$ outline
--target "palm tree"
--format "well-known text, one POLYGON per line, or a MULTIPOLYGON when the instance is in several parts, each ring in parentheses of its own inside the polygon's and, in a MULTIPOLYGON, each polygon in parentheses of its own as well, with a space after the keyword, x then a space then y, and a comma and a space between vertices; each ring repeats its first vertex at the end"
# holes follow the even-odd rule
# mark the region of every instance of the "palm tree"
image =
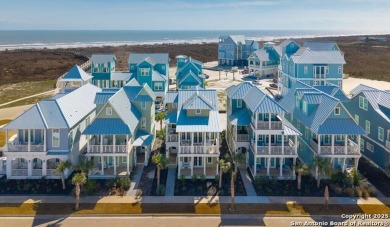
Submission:
POLYGON ((231 163, 229 162, 224 161, 226 160, 221 159, 221 161, 220 159, 218 163, 219 165, 219 188, 222 188, 222 177, 223 173, 227 173, 231 167, 231 163))
POLYGON ((73 183, 76 187, 75 192, 76 197, 76 201, 75 210, 77 210, 79 209, 80 197, 81 186, 86 183, 87 179, 86 174, 82 172, 81 173, 77 173, 73 176, 72 181, 72 185, 73 183))
POLYGON ((318 175, 317 176, 317 188, 320 188, 320 183, 321 179, 325 176, 330 176, 332 171, 332 166, 328 159, 318 156, 316 156, 313 161, 313 166, 316 167, 318 175))
POLYGON ((236 181, 236 176, 238 171, 238 167, 245 163, 246 159, 245 155, 241 153, 231 153, 230 155, 226 154, 225 157, 225 159, 231 161, 234 166, 235 179, 236 181))
POLYGON ((166 116, 164 112, 158 112, 158 114, 156 116, 156 120, 159 121, 160 121, 160 130, 163 130, 162 123, 166 116))
POLYGON ((218 68, 219 74, 219 80, 221 80, 221 76, 222 68, 218 68))
POLYGON ((80 162, 76 165, 74 167, 75 170, 78 171, 82 172, 87 174, 89 171, 93 169, 94 165, 94 161, 93 160, 89 160, 85 162, 80 162))
POLYGON ((64 190, 66 189, 65 180, 65 176, 64 171, 72 166, 72 163, 68 160, 64 161, 62 161, 59 163, 58 164, 54 171, 54 173, 60 174, 61 176, 62 183, 63 189, 64 190))
POLYGON ((159 153, 155 153, 152 157, 152 162, 156 164, 157 166, 157 191, 160 185, 160 171, 166 168, 167 167, 168 159, 163 154, 159 153))
POLYGON ((295 169, 298 174, 297 179, 297 187, 299 191, 301 188, 301 179, 302 175, 305 175, 309 173, 309 169, 308 165, 304 164, 305 163, 301 163, 297 165, 295 169))
POLYGON ((235 187, 236 171, 235 173, 232 169, 231 171, 231 178, 230 182, 231 186, 230 184, 231 194, 231 205, 230 209, 233 211, 235 209, 234 204, 235 191, 235 187))

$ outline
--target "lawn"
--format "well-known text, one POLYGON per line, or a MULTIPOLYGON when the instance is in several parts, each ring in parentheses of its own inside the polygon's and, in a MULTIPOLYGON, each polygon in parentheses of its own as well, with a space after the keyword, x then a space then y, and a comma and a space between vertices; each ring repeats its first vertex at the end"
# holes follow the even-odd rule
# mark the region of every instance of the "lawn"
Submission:
POLYGON ((42 95, 34 97, 29 98, 12 103, 4 106, 1 106, 0 109, 13 107, 25 105, 33 104, 37 103, 42 100, 52 97, 54 93, 52 93, 50 94, 42 95))

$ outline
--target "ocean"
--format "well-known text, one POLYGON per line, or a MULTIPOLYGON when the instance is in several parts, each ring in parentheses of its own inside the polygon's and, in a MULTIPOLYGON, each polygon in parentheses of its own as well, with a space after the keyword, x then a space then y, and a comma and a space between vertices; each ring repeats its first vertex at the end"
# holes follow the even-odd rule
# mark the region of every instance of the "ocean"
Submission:
POLYGON ((388 32, 372 31, 373 32, 351 31, 307 30, 185 30, 187 31, 179 30, 112 30, 46 30, 42 31, 36 30, 14 30, 10 31, 4 30, 0 30, 0 50, 43 48, 62 48, 83 47, 106 46, 131 45, 148 44, 157 44, 170 43, 174 44, 181 43, 204 43, 217 42, 220 35, 244 35, 249 39, 253 39, 259 41, 270 41, 275 39, 296 38, 330 37, 335 36, 363 35, 388 34, 388 32))

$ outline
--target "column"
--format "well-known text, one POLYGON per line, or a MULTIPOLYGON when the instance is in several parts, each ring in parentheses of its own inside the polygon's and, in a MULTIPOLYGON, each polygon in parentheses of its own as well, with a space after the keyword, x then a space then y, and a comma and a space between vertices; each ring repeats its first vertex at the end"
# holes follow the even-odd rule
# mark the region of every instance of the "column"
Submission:
POLYGON ((253 175, 256 176, 257 176, 257 171, 256 173, 257 169, 257 159, 255 155, 254 156, 254 169, 253 167, 254 171, 253 175))
POLYGON ((297 154, 298 146, 298 144, 297 141, 298 143, 297 138, 298 138, 296 134, 294 137, 295 154, 297 154))
POLYGON ((203 164, 204 168, 203 172, 205 173, 203 173, 206 177, 206 157, 203 157, 203 164))
POLYGON ((103 153, 103 135, 99 136, 101 137, 100 144, 100 153, 103 153))
POLYGON ((182 176, 181 175, 181 171, 182 163, 181 165, 182 161, 181 163, 181 157, 177 156, 178 162, 178 177, 182 176))
POLYGON ((342 172, 344 172, 345 171, 346 159, 347 158, 343 158, 342 168, 342 172))
POLYGON ((42 160, 42 176, 46 176, 47 174, 47 160, 42 160))
POLYGON ((258 123, 257 125, 258 121, 258 113, 254 113, 255 115, 255 121, 254 128, 257 129, 258 129, 258 123))
POLYGON ((257 154, 258 150, 257 152, 258 148, 258 136, 256 132, 257 131, 254 132, 255 136, 255 145, 254 143, 255 150, 255 154, 257 154))
POLYGON ((271 129, 271 113, 269 113, 268 116, 269 120, 268 118, 269 122, 269 129, 271 129))
POLYGON ((191 165, 190 163, 191 167, 191 178, 193 175, 194 162, 194 158, 192 155, 191 160, 191 165))
POLYGON ((345 146, 344 149, 344 153, 347 154, 348 154, 348 135, 345 135, 344 138, 344 143, 345 141, 344 146, 345 146))
POLYGON ((296 158, 293 158, 293 168, 292 166, 293 172, 293 176, 296 176, 296 172, 295 168, 296 164, 296 158))
POLYGON ((144 166, 147 166, 149 157, 149 148, 146 148, 145 151, 144 162, 144 166))
POLYGON ((44 151, 47 151, 47 129, 44 129, 44 138, 43 136, 44 140, 43 138, 44 151))
POLYGON ((32 176, 32 160, 28 160, 28 176, 32 176))
POLYGON ((5 136, 5 142, 4 151, 8 151, 8 129, 5 130, 5 134, 6 138, 5 136))
POLYGON ((332 133, 331 138, 331 153, 334 154, 335 147, 333 146, 335 145, 334 142, 334 136, 332 133))
POLYGON ((191 144, 190 142, 191 148, 190 146, 191 154, 195 153, 194 152, 194 134, 195 133, 191 132, 191 144))
POLYGON ((317 137, 318 147, 318 152, 317 150, 318 154, 321 154, 321 137, 318 133, 317 137))
POLYGON ((28 129, 28 151, 31 151, 31 129, 28 129))
POLYGON ((116 153, 116 137, 117 136, 113 135, 113 153, 116 153))
POLYGON ((11 176, 12 174, 12 160, 8 158, 7 157, 6 164, 6 174, 7 176, 11 176))
POLYGON ((116 159, 117 157, 116 156, 112 156, 113 160, 113 162, 114 170, 113 175, 116 175, 117 174, 116 169, 116 159))
POLYGON ((359 159, 360 158, 354 158, 355 165, 356 171, 358 168, 358 167, 359 161, 358 163, 359 159))
POLYGON ((361 153, 360 152, 361 147, 360 149, 361 146, 361 135, 358 135, 357 138, 357 142, 358 146, 357 153, 361 153))
POLYGON ((281 158, 279 159, 280 165, 280 177, 283 177, 282 169, 283 165, 283 158, 281 158))
POLYGON ((206 148, 206 132, 204 132, 203 135, 203 140, 204 148, 203 153, 206 153, 207 149, 206 148))
POLYGON ((282 153, 284 156, 284 134, 283 132, 281 136, 282 138, 281 137, 282 146, 282 153))
POLYGON ((270 174, 270 163, 271 159, 269 156, 267 159, 267 176, 271 175, 270 174))
MULTIPOLYGON (((217 161, 216 170, 216 175, 220 174, 219 173, 218 168, 219 170, 219 165, 217 161)), ((218 158, 217 159, 218 161, 218 158)), ((221 177, 221 176, 220 175, 220 177, 221 177)))
POLYGON ((238 140, 237 135, 237 125, 238 124, 234 125, 234 134, 236 141, 238 140))
POLYGON ((126 154, 126 163, 127 171, 127 175, 130 175, 129 167, 130 163, 128 162, 130 162, 129 155, 131 154, 126 154))
POLYGON ((90 135, 87 135, 87 151, 89 154, 90 150, 90 135))
POLYGON ((101 175, 104 175, 104 156, 102 156, 100 157, 101 161, 101 175))
POLYGON ((268 147, 269 149, 268 154, 271 154, 271 134, 269 134, 268 143, 268 147))

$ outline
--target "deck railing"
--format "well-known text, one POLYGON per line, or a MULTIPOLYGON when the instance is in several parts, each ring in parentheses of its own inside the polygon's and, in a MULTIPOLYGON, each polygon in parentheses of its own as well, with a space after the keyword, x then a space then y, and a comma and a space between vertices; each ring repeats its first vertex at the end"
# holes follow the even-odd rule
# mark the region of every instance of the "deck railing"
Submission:
POLYGON ((32 169, 32 176, 42 176, 42 169, 32 169))
POLYGON ((12 169, 11 174, 13 176, 28 176, 28 170, 26 169, 12 169))
POLYGON ((196 145, 192 146, 180 146, 179 154, 214 154, 218 153, 218 146, 216 145, 202 146, 204 145, 196 145))
POLYGON ((167 142, 178 142, 178 135, 176 134, 170 134, 172 135, 168 135, 167 138, 167 142))
POLYGON ((88 153, 122 153, 126 153, 127 151, 127 146, 125 145, 90 145, 89 148, 88 153), (114 151, 114 146, 115 148, 115 152, 114 151))
MULTIPOLYGON (((359 154, 360 150, 357 144, 352 141, 353 140, 348 140, 348 144, 346 145, 348 146, 335 144, 333 147, 333 154, 341 155, 345 154, 348 155, 359 154)), ((328 155, 328 154, 332 154, 332 145, 321 145, 320 148, 320 153, 328 155)), ((313 149, 318 152, 318 143, 313 140, 311 140, 310 144, 313 149)))
POLYGON ((30 146, 30 150, 28 149, 28 145, 20 145, 8 144, 8 151, 13 152, 43 152, 44 150, 44 145, 35 145, 31 144, 30 146))
POLYGON ((386 140, 386 146, 389 150, 390 148, 390 140, 386 140))
POLYGON ((271 125, 268 121, 258 121, 256 125, 258 127, 255 129, 270 129, 277 130, 282 129, 282 122, 280 121, 271 121, 271 125))
POLYGON ((247 134, 237 134, 237 138, 236 141, 239 142, 248 142, 249 140, 249 135, 247 134))

